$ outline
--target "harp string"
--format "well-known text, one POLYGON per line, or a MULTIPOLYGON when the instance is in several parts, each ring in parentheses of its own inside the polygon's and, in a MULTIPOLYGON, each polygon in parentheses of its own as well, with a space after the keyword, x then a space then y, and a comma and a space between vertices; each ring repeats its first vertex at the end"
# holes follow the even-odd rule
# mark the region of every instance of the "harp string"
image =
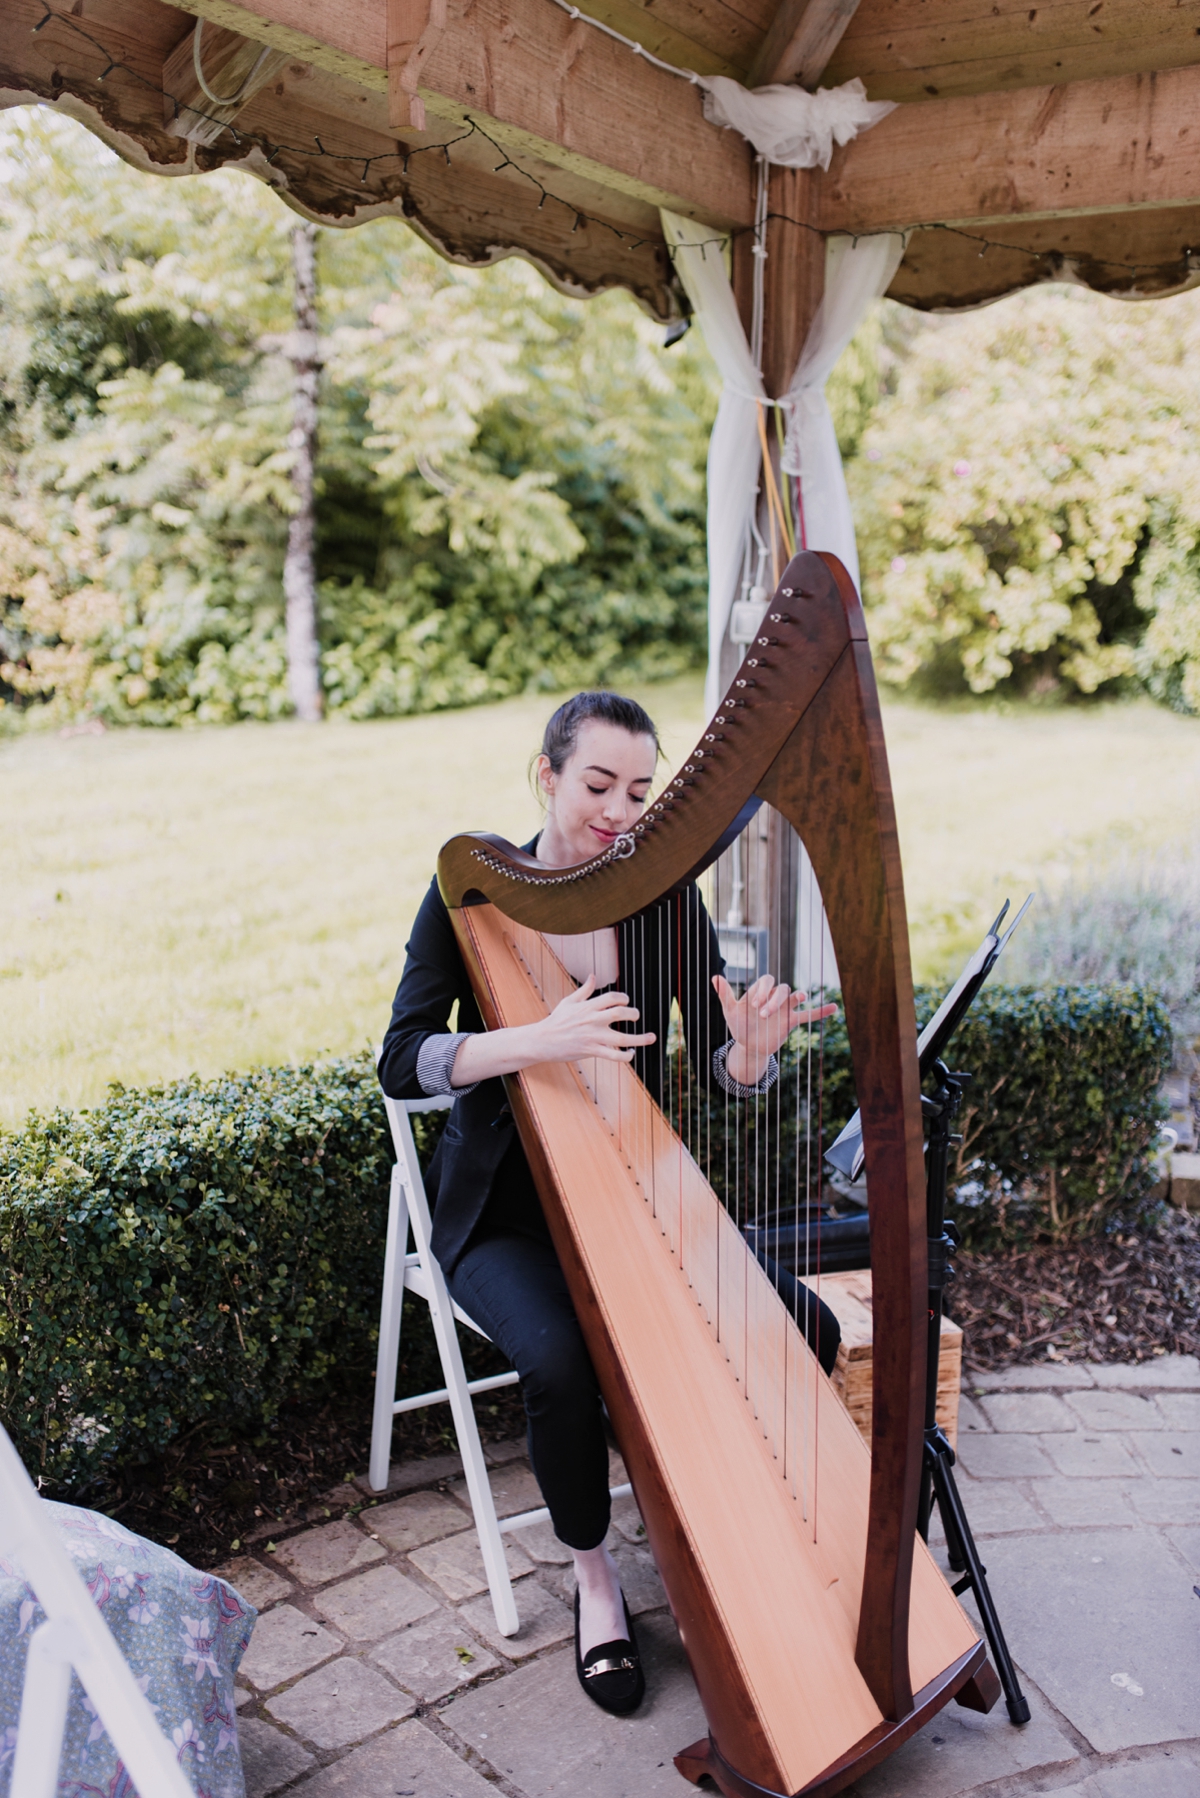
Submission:
MULTIPOLYGON (((737 1097, 713 1076, 713 1052, 726 1036, 711 977, 723 963, 736 996, 766 972, 807 993, 806 1009, 821 1004, 831 977, 823 903, 814 871, 791 827, 764 807, 691 893, 676 893, 618 929, 617 983, 622 991, 642 995, 641 1017, 621 1028, 640 1035, 651 1008, 670 1024, 661 1043, 635 1050, 631 1065, 591 1057, 579 1068, 660 1231, 671 1260, 690 1287, 769 1448, 807 1533, 817 1540, 819 1480, 817 1445, 822 1381, 815 1350, 806 1343, 807 1290, 820 1295, 821 1142, 824 1125, 824 1027, 800 1025, 777 1051, 778 1075, 766 1092, 737 1097), (657 995, 647 993, 648 978, 662 983, 657 995)), ((544 997, 562 978, 553 944, 534 931, 520 932, 535 948, 521 951, 544 997)), ((609 939, 597 931, 587 960, 598 986, 607 985, 609 939)))

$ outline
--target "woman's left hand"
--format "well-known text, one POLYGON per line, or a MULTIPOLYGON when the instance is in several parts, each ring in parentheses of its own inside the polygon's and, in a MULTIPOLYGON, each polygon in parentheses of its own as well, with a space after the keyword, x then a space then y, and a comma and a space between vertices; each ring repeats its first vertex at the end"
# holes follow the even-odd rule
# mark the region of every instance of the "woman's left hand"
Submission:
POLYGON ((805 1010, 807 995, 801 990, 791 990, 786 983, 776 983, 769 974, 758 978, 739 999, 725 978, 719 975, 713 977, 713 985, 720 1001, 730 1033, 750 1064, 761 1064, 756 1079, 765 1071, 769 1056, 777 1051, 796 1028, 836 1015, 838 1008, 834 1003, 805 1010))

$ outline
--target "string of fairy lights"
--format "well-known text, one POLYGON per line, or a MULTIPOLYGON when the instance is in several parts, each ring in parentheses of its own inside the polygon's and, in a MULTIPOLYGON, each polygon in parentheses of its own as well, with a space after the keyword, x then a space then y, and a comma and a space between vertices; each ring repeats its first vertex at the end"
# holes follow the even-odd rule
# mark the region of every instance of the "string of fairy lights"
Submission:
MULTIPOLYGON (((489 145, 500 158, 492 172, 514 171, 538 193, 537 212, 550 203, 572 214, 571 234, 594 225, 621 241, 632 252, 649 245, 662 249, 662 239, 638 234, 580 210, 577 204, 549 188, 537 174, 525 167, 471 114, 463 112, 459 134, 444 141, 369 154, 329 149, 315 133, 311 146, 277 141, 262 131, 239 131, 235 124, 171 93, 113 52, 74 15, 60 12, 42 0, 43 15, 31 30, 35 36, 54 23, 65 27, 105 59, 105 67, 93 78, 99 86, 118 71, 173 106, 176 119, 185 111, 230 133, 236 145, 256 145, 272 168, 281 155, 303 161, 331 161, 348 165, 347 173, 357 170, 364 201, 377 204, 379 197, 368 185, 375 164, 397 163, 402 177, 407 177, 411 161, 423 155, 442 155, 447 166, 454 166, 450 150, 474 137, 489 145)), ((914 234, 943 233, 976 245, 981 259, 990 251, 1018 254, 1059 266, 1069 259, 1069 253, 1034 248, 956 226, 935 222, 913 225, 904 234, 907 242, 914 234)), ((643 60, 695 84, 699 79, 694 73, 664 61, 630 39, 563 0, 553 1, 574 19, 599 30, 643 60)), ((735 238, 761 230, 761 223, 720 232, 687 246, 705 255, 709 248, 722 255, 735 238)), ((1100 267, 1119 270, 1134 277, 1158 268, 1159 262, 1134 262, 1089 254, 1086 261, 1100 267)), ((826 235, 814 223, 769 210, 764 223, 785 223, 822 237, 826 235)), ((855 242, 867 237, 894 234, 881 231, 850 232, 855 242)), ((1185 245, 1180 253, 1190 264, 1200 253, 1185 245)), ((677 251, 668 243, 666 252, 673 262, 677 251)))

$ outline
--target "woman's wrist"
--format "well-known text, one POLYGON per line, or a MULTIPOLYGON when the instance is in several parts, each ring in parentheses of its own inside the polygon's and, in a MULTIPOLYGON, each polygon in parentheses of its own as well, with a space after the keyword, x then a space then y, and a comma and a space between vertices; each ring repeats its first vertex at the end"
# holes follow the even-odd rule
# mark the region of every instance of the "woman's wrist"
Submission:
POLYGON ((725 1066, 730 1079, 742 1086, 754 1087, 759 1084, 770 1066, 771 1057, 769 1053, 761 1054, 752 1053, 746 1045, 734 1040, 731 1044, 727 1054, 725 1066))

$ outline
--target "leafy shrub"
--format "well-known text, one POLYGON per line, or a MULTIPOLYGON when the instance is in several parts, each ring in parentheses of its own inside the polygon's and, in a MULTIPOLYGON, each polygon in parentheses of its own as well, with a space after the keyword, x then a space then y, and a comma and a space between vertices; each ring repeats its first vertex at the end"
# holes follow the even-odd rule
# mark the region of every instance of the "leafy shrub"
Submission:
MULTIPOLYGON (((1157 1092, 1172 1060, 1172 1034, 1168 1009, 1158 996, 1128 985, 1061 985, 1053 986, 996 986, 986 989, 953 1038, 947 1064, 974 1074, 958 1123, 964 1139, 952 1175, 955 1191, 954 1216, 971 1246, 1020 1245, 1045 1237, 1057 1242, 1099 1234, 1114 1216, 1136 1214, 1145 1206, 1156 1177, 1152 1158, 1163 1113, 1157 1092)), ((922 988, 917 1005, 921 1024, 933 1013, 938 996, 922 988)))
MULTIPOLYGON (((1171 1026, 1165 1003, 1139 989, 1124 985, 995 986, 985 988, 951 1042, 947 1065, 973 1074, 958 1123, 964 1139, 951 1172, 952 1211, 969 1246, 1022 1245, 1041 1237, 1059 1241, 1101 1233, 1112 1216, 1142 1208, 1155 1179, 1152 1156, 1161 1117, 1158 1089, 1172 1058, 1171 1026)), ((791 1205, 806 1189, 804 1125, 777 1093, 806 1089, 807 1037, 798 1037, 783 1054, 777 1092, 749 1104, 729 1105, 720 1095, 700 1110, 694 1133, 713 1170, 714 1186, 737 1217, 791 1205)), ((814 1104, 820 1063, 821 1117, 813 1123, 827 1149, 856 1107, 847 1031, 840 1016, 828 1022, 812 1050, 814 1104)), ((941 1001, 942 989, 919 987, 916 994, 918 1023, 923 1026, 941 1001)), ((816 1166, 811 1167, 811 1192, 817 1198, 816 1166)))
MULTIPOLYGON (((114 1094, 97 1110, 31 1117, 21 1131, 0 1137, 0 1253, 5 1271, 0 1304, 0 1412, 28 1466, 58 1490, 78 1491, 109 1462, 146 1461, 182 1433, 197 1428, 254 1435, 270 1424, 284 1404, 369 1385, 377 1326, 391 1152, 373 1068, 365 1057, 312 1068, 279 1069, 114 1094)), ((405 1313, 404 1377, 418 1391, 436 1366, 426 1309, 415 1305, 405 1313)), ((429 1147, 439 1126, 422 1120, 421 1140, 429 1147)))

